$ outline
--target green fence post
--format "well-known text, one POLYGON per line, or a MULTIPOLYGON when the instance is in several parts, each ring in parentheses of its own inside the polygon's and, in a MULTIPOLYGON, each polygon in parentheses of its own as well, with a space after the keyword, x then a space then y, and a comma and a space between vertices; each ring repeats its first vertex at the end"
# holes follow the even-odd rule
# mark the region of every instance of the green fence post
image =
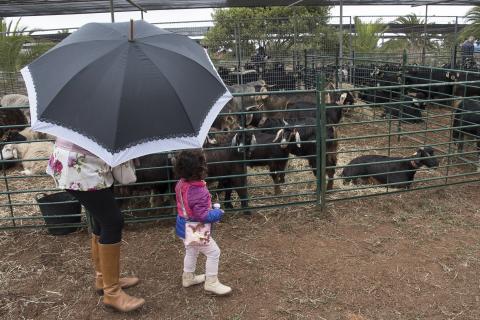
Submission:
MULTIPOLYGON (((390 158, 391 155, 392 141, 392 134, 391 136, 392 130, 392 120, 391 113, 387 113, 389 114, 386 114, 387 123, 388 131, 388 147, 387 154, 390 158)), ((387 175, 387 193, 389 190, 389 175, 387 175)))
MULTIPOLYGON (((241 101, 240 99, 242 113, 240 116, 241 129, 243 130, 241 140, 242 138, 243 147, 241 151, 242 153, 242 162, 243 170, 247 175, 247 177, 245 177, 246 184, 245 185, 248 194, 248 175, 247 154, 247 150, 246 145, 247 145, 245 129, 246 129, 246 109, 244 101, 245 96, 241 96, 241 101)), ((240 199, 240 204, 241 204, 243 199, 240 199)), ((239 198, 241 198, 240 195, 239 198)))
POLYGON ((338 51, 335 57, 335 68, 334 72, 335 82, 335 88, 338 89, 339 87, 339 83, 340 83, 338 71, 339 69, 339 58, 338 56, 339 54, 338 51))
POLYGON ((454 18, 456 19, 455 20, 454 37, 453 46, 451 49, 451 58, 450 65, 451 63, 451 68, 454 69, 456 68, 456 59, 457 43, 459 42, 458 35, 458 16, 454 18))
MULTIPOLYGON (((172 189, 172 185, 173 184, 169 183, 167 185, 167 191, 169 194, 174 193, 174 192, 176 190, 172 189)), ((170 167, 168 166, 173 165, 172 161, 170 157, 171 154, 168 154, 167 157, 167 167, 170 167)), ((174 179, 174 177, 172 177, 170 173, 171 173, 170 170, 166 170, 167 172, 167 178, 169 181, 174 179)), ((171 209, 172 213, 172 215, 176 215, 177 213, 177 209, 174 205, 171 209)), ((164 200, 163 196, 162 198, 162 202, 164 200)))
POLYGON ((9 191, 10 191, 9 188, 8 179, 6 173, 5 163, 3 161, 3 155, 0 151, 0 158, 2 161, 2 169, 3 179, 5 183, 5 189, 7 193, 7 198, 9 206, 10 211, 10 215, 12 219, 13 228, 14 227, 16 227, 16 223, 15 222, 13 208, 11 198, 9 191))
POLYGON ((305 88, 307 88, 307 84, 306 73, 308 67, 307 54, 307 49, 304 49, 304 64, 303 69, 304 67, 303 78, 305 88))
POLYGON ((354 57, 353 55, 354 53, 351 48, 350 50, 350 54, 348 60, 349 60, 348 65, 348 77, 347 81, 354 86, 355 86, 354 80, 353 78, 355 67, 354 57))
POLYGON ((240 44, 239 25, 240 24, 236 23, 234 29, 235 48, 237 61, 237 84, 239 84, 243 83, 243 79, 241 76, 241 55, 240 50, 241 52, 240 44))
MULTIPOLYGON (((402 63, 401 71, 402 77, 402 85, 400 98, 402 101, 400 105, 400 109, 398 122, 397 131, 399 134, 402 130, 401 125, 403 117, 404 111, 404 106, 403 102, 405 93, 405 87, 404 89, 405 83, 405 74, 407 62, 407 52, 405 48, 403 52, 402 63)), ((397 137, 397 142, 399 142, 402 135, 398 134, 397 137)))
MULTIPOLYGON (((426 145, 427 144, 428 136, 429 113, 428 108, 425 108, 425 112, 426 116, 424 123, 425 130, 424 139, 424 145, 426 145)), ((430 100, 432 99, 431 92, 432 87, 430 85, 428 88, 428 94, 427 99, 430 100)), ((432 67, 431 69, 430 67, 429 78, 429 83, 432 83, 433 71, 432 67)))
POLYGON ((327 184, 326 177, 326 128, 325 122, 326 116, 326 105, 324 88, 325 84, 325 76, 321 74, 321 78, 317 78, 317 86, 316 90, 317 96, 316 129, 316 167, 317 195, 317 204, 319 204, 322 212, 324 211, 326 204, 326 188, 327 184))
MULTIPOLYGON (((449 136, 448 151, 447 164, 445 176, 445 184, 449 183, 448 182, 449 173, 449 169, 452 163, 452 150, 453 136, 453 132, 455 129, 454 125, 453 127, 454 121, 454 111, 452 111, 450 115, 450 122, 451 126, 449 132, 449 136)), ((463 118, 463 114, 462 112, 461 118, 463 118)))
POLYGON ((298 18, 296 10, 295 10, 293 14, 294 15, 293 18, 294 23, 293 24, 293 51, 293 65, 295 71, 295 53, 297 52, 298 48, 297 41, 298 43, 298 18))

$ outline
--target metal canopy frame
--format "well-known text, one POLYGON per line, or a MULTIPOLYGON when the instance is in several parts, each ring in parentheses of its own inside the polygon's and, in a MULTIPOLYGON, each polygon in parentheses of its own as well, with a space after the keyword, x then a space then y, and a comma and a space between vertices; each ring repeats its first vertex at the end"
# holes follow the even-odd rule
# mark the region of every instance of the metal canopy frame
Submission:
MULTIPOLYGON (((139 9, 136 5, 146 10, 186 9, 205 8, 246 7, 287 6, 297 5, 306 6, 339 5, 339 0, 305 0, 301 1, 291 0, 258 0, 254 1, 250 0, 134 0, 132 1, 120 0, 15 0, 0 0, 0 17, 34 16, 45 15, 78 14, 111 12, 111 3, 113 3, 114 11, 118 12, 123 11, 134 11, 139 9)), ((480 0, 371 0, 343 0, 343 5, 452 5, 480 5, 480 0)))

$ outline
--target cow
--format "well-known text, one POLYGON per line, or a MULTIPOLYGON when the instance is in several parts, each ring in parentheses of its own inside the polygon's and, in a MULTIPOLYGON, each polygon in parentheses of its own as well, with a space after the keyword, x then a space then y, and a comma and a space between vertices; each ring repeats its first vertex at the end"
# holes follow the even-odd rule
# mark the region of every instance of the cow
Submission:
MULTIPOLYGON (((241 124, 240 117, 234 114, 228 116, 228 113, 235 113, 240 112, 249 107, 261 102, 269 96, 264 95, 256 95, 252 96, 237 96, 230 100, 223 108, 221 112, 224 115, 219 115, 212 124, 213 127, 220 130, 228 130, 241 124)), ((257 93, 259 92, 264 93, 268 91, 264 80, 258 80, 260 81, 251 82, 246 84, 227 86, 228 90, 232 93, 257 93)))
POLYGON ((292 73, 286 72, 284 65, 281 63, 275 63, 273 68, 266 70, 262 75, 262 79, 268 84, 271 91, 288 90, 295 90, 297 87, 297 81, 295 75, 292 73))
POLYGON ((409 157, 391 157, 380 155, 364 155, 357 157, 350 161, 348 165, 343 170, 341 176, 345 185, 351 182, 355 184, 374 184, 387 185, 394 188, 403 188, 410 189, 413 182, 415 174, 420 167, 425 166, 429 168, 433 168, 438 166, 438 159, 434 157, 434 151, 432 147, 428 146, 419 148, 415 154, 409 157))
MULTIPOLYGON (((314 175, 317 176, 317 168, 319 168, 319 164, 317 164, 317 144, 315 141, 317 140, 316 125, 317 120, 314 118, 310 118, 306 117, 301 119, 289 119, 285 127, 277 133, 277 137, 275 140, 281 142, 280 146, 287 149, 290 153, 299 157, 306 158, 314 175)), ((336 135, 335 128, 331 126, 327 126, 326 131, 326 163, 327 167, 334 167, 337 163, 337 150, 338 144, 336 140, 336 135)), ((327 168, 326 173, 328 177, 327 189, 332 189, 335 170, 334 168, 327 168)))

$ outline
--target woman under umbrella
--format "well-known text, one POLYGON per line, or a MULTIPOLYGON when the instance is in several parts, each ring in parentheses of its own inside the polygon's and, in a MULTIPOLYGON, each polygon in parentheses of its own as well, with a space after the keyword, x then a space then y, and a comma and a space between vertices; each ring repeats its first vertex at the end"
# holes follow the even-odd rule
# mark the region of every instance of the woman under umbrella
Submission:
POLYGON ((21 71, 29 94, 32 129, 57 136, 54 152, 49 162, 47 172, 53 176, 59 188, 67 189, 92 215, 94 223, 92 242, 92 255, 96 277, 95 286, 99 292, 103 290, 103 303, 125 313, 137 309, 145 303, 144 299, 129 296, 122 289, 138 284, 138 278, 119 278, 120 244, 122 236, 123 219, 112 190, 113 181, 112 168, 129 160, 148 154, 165 151, 201 147, 211 125, 219 112, 231 97, 203 48, 187 37, 174 34, 141 21, 129 23, 92 23, 84 26, 21 71))
POLYGON ((47 171, 55 180, 58 188, 64 189, 74 196, 88 211, 92 217, 91 256, 95 272, 95 290, 99 293, 104 295, 103 300, 105 304, 123 312, 131 311, 139 308, 145 303, 144 299, 130 296, 121 290, 136 285, 139 281, 138 277, 120 278, 120 246, 124 221, 119 207, 115 199, 113 188, 114 179, 112 174, 111 167, 102 160, 90 152, 61 138, 56 138, 54 151, 49 160, 47 171))

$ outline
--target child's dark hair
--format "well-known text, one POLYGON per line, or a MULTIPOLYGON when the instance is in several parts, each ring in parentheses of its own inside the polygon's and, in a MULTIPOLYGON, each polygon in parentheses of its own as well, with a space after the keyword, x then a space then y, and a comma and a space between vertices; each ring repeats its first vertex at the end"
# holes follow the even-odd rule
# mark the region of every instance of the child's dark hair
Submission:
POLYGON ((191 150, 186 150, 179 152, 175 158, 175 163, 174 170, 177 177, 182 178, 188 181, 196 181, 205 179, 207 175, 207 168, 205 155, 201 149, 193 149, 191 150))

